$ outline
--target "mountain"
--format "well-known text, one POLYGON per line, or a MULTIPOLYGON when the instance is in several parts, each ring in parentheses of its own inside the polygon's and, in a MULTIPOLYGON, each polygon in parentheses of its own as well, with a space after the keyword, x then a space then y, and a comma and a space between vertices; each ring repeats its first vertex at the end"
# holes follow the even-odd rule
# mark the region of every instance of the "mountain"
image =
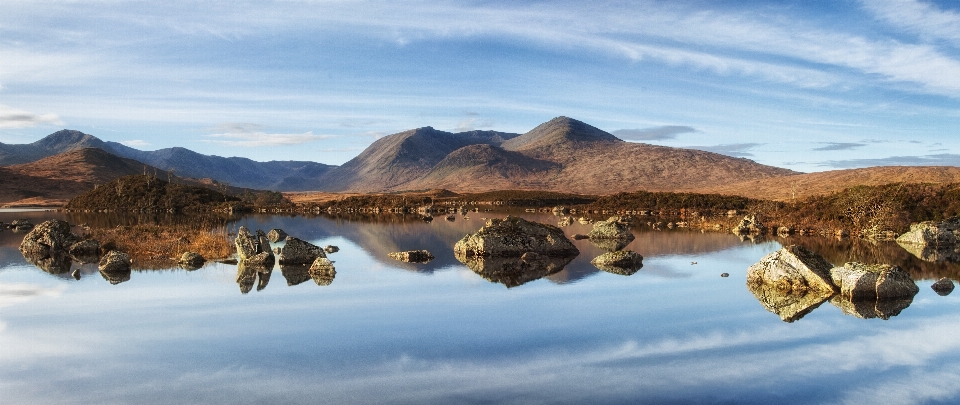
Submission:
POLYGON ((387 136, 377 140, 359 155, 339 167, 330 171, 324 178, 323 189, 327 191, 343 191, 352 190, 375 191, 398 189, 405 189, 406 185, 417 180, 428 173, 451 153, 463 147, 480 144, 496 146, 519 135, 489 131, 476 131, 456 133, 435 130, 431 127, 424 127, 387 136))
POLYGON ((793 175, 797 173, 790 170, 762 165, 747 159, 731 157, 709 152, 626 142, 604 131, 577 120, 566 117, 557 117, 522 135, 505 137, 502 142, 479 142, 428 127, 387 136, 374 143, 353 160, 329 172, 325 190, 362 192, 414 190, 437 188, 474 192, 497 189, 532 189, 597 194, 636 190, 667 191, 690 190, 720 184, 793 175))
POLYGON ((940 166, 885 166, 865 168, 838 170, 794 175, 778 178, 755 179, 736 183, 725 184, 721 183, 696 190, 698 192, 723 194, 784 201, 818 195, 829 195, 858 185, 874 186, 895 183, 926 183, 943 184, 960 183, 960 167, 940 166))
POLYGON ((61 205, 71 198, 116 178, 134 174, 140 174, 146 171, 152 172, 154 168, 133 160, 118 157, 98 148, 82 148, 69 151, 24 164, 0 167, 0 203, 6 204, 15 203, 30 205, 61 205))
POLYGON ((145 163, 178 176, 200 179, 208 178, 237 187, 285 191, 304 190, 315 190, 323 187, 320 179, 332 166, 314 162, 298 161, 281 161, 259 162, 247 158, 233 157, 228 158, 200 154, 184 148, 178 147, 149 151, 143 151, 114 142, 105 142, 91 135, 72 130, 61 130, 30 144, 0 144, 0 167, 27 163, 66 152, 87 148, 98 148, 115 155, 145 163))

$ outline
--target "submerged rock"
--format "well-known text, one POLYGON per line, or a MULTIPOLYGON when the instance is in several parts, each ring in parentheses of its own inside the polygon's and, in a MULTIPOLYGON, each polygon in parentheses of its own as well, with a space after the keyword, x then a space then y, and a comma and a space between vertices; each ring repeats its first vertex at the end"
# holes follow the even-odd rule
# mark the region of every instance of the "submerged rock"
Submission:
POLYGON ((912 297, 919 292, 919 288, 914 282, 907 272, 903 271, 899 266, 882 264, 870 265, 854 262, 850 262, 841 267, 834 267, 830 272, 833 283, 840 288, 840 294, 851 299, 867 299, 912 297))
POLYGON ((58 220, 50 220, 42 223, 31 230, 24 238, 19 249, 25 256, 29 254, 35 257, 44 258, 53 255, 66 255, 71 245, 77 242, 78 238, 71 233, 71 226, 66 221, 58 220))
POLYGON ((746 215, 737 226, 733 228, 733 233, 739 235, 757 235, 766 233, 767 228, 762 224, 758 215, 746 215))
POLYGON ((617 216, 613 216, 604 221, 599 221, 594 223, 594 226, 588 236, 591 240, 600 239, 613 239, 631 241, 635 238, 629 228, 630 225, 627 219, 617 216))
POLYGON ((414 251, 393 252, 388 254, 388 256, 396 260, 405 262, 416 263, 426 263, 434 259, 434 257, 429 251, 425 250, 412 250, 414 251))
POLYGON ((305 241, 292 237, 287 236, 285 245, 282 250, 279 259, 280 264, 299 264, 308 265, 314 262, 317 258, 326 257, 324 249, 305 241))
POLYGON ((897 238, 896 242, 909 252, 922 260, 934 262, 955 261, 960 261, 960 217, 955 217, 939 222, 927 221, 911 225, 910 230, 897 238))
POLYGON ((328 258, 322 257, 324 258, 317 258, 311 266, 310 265, 309 272, 310 276, 318 286, 326 286, 331 285, 336 275, 336 272, 332 262, 328 258))
POLYGON ((276 228, 271 230, 266 234, 270 242, 275 243, 279 242, 286 239, 288 235, 281 229, 276 228))
POLYGON ((71 256, 79 261, 92 263, 98 261, 100 249, 100 245, 99 241, 92 239, 88 239, 86 240, 80 241, 73 244, 69 247, 68 251, 71 256))
POLYGON ((931 285, 931 287, 938 295, 943 296, 949 295, 953 291, 955 287, 953 281, 945 277, 940 279, 936 282, 931 285))
POLYGON ((591 262, 598 269, 616 274, 625 275, 631 275, 637 272, 643 265, 642 261, 644 257, 633 251, 627 250, 623 251, 608 252, 594 258, 591 262))
POLYGON ((573 260, 574 256, 559 257, 536 254, 525 254, 519 257, 487 256, 467 256, 457 251, 456 258, 477 274, 491 282, 502 284, 509 288, 515 287, 526 283, 561 271, 569 262, 573 260))
POLYGON ((462 256, 485 256, 518 257, 527 252, 535 252, 542 255, 551 256, 577 256, 580 252, 558 227, 529 221, 516 217, 509 216, 504 219, 491 219, 487 221, 486 225, 472 235, 467 235, 455 244, 454 251, 462 256))
POLYGON ((805 295, 809 291, 818 291, 833 294, 837 289, 832 280, 831 273, 833 266, 821 256, 797 245, 789 245, 764 257, 757 263, 748 268, 747 279, 747 285, 766 284, 783 293, 791 293, 805 295))

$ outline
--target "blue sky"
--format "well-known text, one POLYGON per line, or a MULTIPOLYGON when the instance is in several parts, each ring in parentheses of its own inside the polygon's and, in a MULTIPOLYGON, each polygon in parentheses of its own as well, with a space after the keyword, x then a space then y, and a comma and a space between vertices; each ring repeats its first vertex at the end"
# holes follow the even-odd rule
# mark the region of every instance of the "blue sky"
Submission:
POLYGON ((893 164, 960 165, 960 44, 960 7, 957 3, 908 0, 821 1, 455 2, 284 1, 272 2, 161 2, 4 0, 0 5, 0 143, 28 143, 65 127, 146 150, 183 146, 203 153, 266 160, 308 160, 340 165, 383 135, 423 126, 452 131, 487 129, 522 133, 557 115, 573 117, 632 141, 709 150, 805 172, 893 164))

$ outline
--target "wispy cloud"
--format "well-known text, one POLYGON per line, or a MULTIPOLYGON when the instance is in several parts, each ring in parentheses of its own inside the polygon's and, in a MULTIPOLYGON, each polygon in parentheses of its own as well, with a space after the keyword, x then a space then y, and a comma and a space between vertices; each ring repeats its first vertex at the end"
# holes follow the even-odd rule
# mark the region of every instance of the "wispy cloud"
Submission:
POLYGON ((483 119, 479 117, 472 117, 461 120, 453 131, 456 132, 466 132, 471 131, 482 128, 490 128, 494 126, 494 121, 489 119, 483 119))
POLYGON ((861 159, 833 160, 823 162, 819 165, 828 167, 841 168, 853 168, 879 166, 892 166, 896 165, 903 166, 960 166, 960 154, 931 154, 933 155, 915 156, 894 156, 883 158, 861 159))
POLYGON ((245 147, 253 147, 295 145, 308 143, 316 141, 336 137, 333 135, 315 135, 311 132, 295 134, 275 133, 267 133, 265 126, 252 123, 222 123, 217 128, 222 132, 208 135, 204 135, 209 138, 217 138, 204 140, 204 142, 214 143, 232 146, 245 147))
POLYGON ((0 105, 0 129, 11 129, 32 127, 43 124, 64 125, 63 121, 55 114, 38 114, 9 107, 4 105, 0 105))
POLYGON ((636 140, 640 141, 647 140, 662 140, 675 139, 679 134, 696 132, 695 128, 688 126, 658 126, 639 129, 621 129, 613 131, 612 134, 624 140, 636 140))
POLYGON ((914 0, 860 0, 862 7, 871 12, 879 19, 894 26, 916 34, 929 40, 947 40, 952 42, 956 45, 960 45, 960 13, 941 9, 931 3, 914 0))
POLYGON ((118 142, 120 143, 127 146, 137 148, 142 147, 146 147, 151 145, 150 143, 143 140, 136 139, 134 140, 130 140, 122 141, 118 142))
POLYGON ((763 144, 761 143, 736 143, 734 144, 724 144, 709 146, 690 146, 686 148, 718 153, 729 156, 738 157, 748 157, 755 156, 747 151, 763 144))
POLYGON ((824 146, 819 147, 812 149, 815 151, 838 151, 856 149, 867 145, 863 143, 847 143, 833 142, 829 142, 824 144, 824 146))

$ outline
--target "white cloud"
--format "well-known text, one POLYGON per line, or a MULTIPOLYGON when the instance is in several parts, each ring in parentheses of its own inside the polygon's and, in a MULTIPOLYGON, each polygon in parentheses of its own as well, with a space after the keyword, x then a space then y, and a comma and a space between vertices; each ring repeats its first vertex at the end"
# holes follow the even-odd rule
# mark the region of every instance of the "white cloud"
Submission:
POLYGON ((251 123, 223 123, 217 127, 221 132, 204 136, 215 139, 204 140, 204 142, 221 144, 230 146, 247 147, 279 146, 286 145, 294 145, 303 144, 336 137, 335 135, 315 135, 310 131, 298 134, 270 133, 265 132, 266 127, 262 125, 251 123))
POLYGON ((0 105, 0 129, 10 129, 31 127, 43 124, 64 125, 63 121, 55 114, 50 113, 46 114, 37 114, 30 112, 9 107, 4 105, 0 105))
POLYGON ((137 148, 142 147, 146 147, 151 145, 150 143, 143 140, 136 139, 134 140, 130 140, 122 141, 118 142, 120 143, 127 146, 137 148))
POLYGON ((960 45, 960 13, 939 9, 935 5, 915 0, 861 0, 861 4, 864 8, 872 13, 879 19, 892 25, 930 40, 936 40, 940 39, 953 42, 954 47, 960 45))

